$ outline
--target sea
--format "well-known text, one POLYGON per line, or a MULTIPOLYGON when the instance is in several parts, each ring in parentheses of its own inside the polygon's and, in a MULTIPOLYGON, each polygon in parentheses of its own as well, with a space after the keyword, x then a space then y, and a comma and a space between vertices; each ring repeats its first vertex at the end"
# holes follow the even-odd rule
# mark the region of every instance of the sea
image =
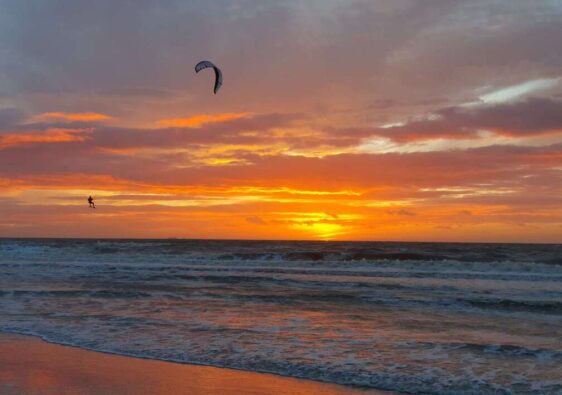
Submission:
POLYGON ((38 336, 50 342, 121 355, 273 373, 369 389, 380 389, 412 394, 562 394, 562 245, 369 242, 178 240, 0 239, 0 331, 38 336))

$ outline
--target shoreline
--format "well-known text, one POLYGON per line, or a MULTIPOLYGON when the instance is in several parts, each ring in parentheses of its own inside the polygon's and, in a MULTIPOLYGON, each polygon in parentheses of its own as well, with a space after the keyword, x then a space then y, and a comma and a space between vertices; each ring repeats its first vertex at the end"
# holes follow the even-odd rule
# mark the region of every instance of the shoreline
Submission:
POLYGON ((194 364, 188 364, 121 355, 84 349, 80 347, 49 342, 38 336, 0 332, 0 393, 5 394, 62 394, 69 393, 92 394, 194 394, 313 394, 320 393, 330 395, 357 394, 391 394, 391 392, 369 389, 361 389, 306 379, 283 376, 271 373, 264 373, 194 364))

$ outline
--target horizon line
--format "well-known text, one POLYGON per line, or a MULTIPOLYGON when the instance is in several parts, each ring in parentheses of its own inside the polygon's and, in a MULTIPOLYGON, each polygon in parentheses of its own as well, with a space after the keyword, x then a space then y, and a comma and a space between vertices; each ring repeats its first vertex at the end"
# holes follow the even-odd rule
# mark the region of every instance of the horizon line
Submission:
POLYGON ((254 239, 206 238, 163 237, 71 237, 35 236, 31 237, 5 236, 0 236, 0 240, 87 240, 116 241, 126 240, 145 241, 224 241, 247 242, 257 241, 262 242, 300 242, 304 243, 308 242, 327 243, 401 243, 424 244, 499 244, 522 245, 562 245, 562 242, 529 242, 505 241, 501 242, 497 241, 423 241, 401 240, 346 240, 336 239, 332 240, 312 239, 254 239))

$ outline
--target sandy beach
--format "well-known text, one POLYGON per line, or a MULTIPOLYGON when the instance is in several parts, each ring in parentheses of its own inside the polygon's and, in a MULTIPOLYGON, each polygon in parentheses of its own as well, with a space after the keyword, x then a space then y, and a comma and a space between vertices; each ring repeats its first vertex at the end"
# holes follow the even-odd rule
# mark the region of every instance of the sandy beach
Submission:
POLYGON ((0 334, 0 393, 4 395, 40 394, 44 395, 85 394, 162 394, 257 394, 334 394, 375 394, 384 392, 366 391, 340 386, 284 377, 274 375, 203 366, 181 364, 120 356, 89 351, 77 348, 48 343, 38 338, 8 334, 0 334))

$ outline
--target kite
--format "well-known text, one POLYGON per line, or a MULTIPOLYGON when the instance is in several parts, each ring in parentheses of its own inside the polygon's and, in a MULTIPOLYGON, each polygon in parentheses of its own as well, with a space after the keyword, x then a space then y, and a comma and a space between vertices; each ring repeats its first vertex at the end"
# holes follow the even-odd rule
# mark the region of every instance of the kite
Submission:
POLYGON ((197 74, 201 70, 208 68, 213 68, 215 73, 215 78, 214 93, 216 94, 222 85, 222 71, 211 62, 209 61, 201 61, 195 66, 195 70, 197 74))

